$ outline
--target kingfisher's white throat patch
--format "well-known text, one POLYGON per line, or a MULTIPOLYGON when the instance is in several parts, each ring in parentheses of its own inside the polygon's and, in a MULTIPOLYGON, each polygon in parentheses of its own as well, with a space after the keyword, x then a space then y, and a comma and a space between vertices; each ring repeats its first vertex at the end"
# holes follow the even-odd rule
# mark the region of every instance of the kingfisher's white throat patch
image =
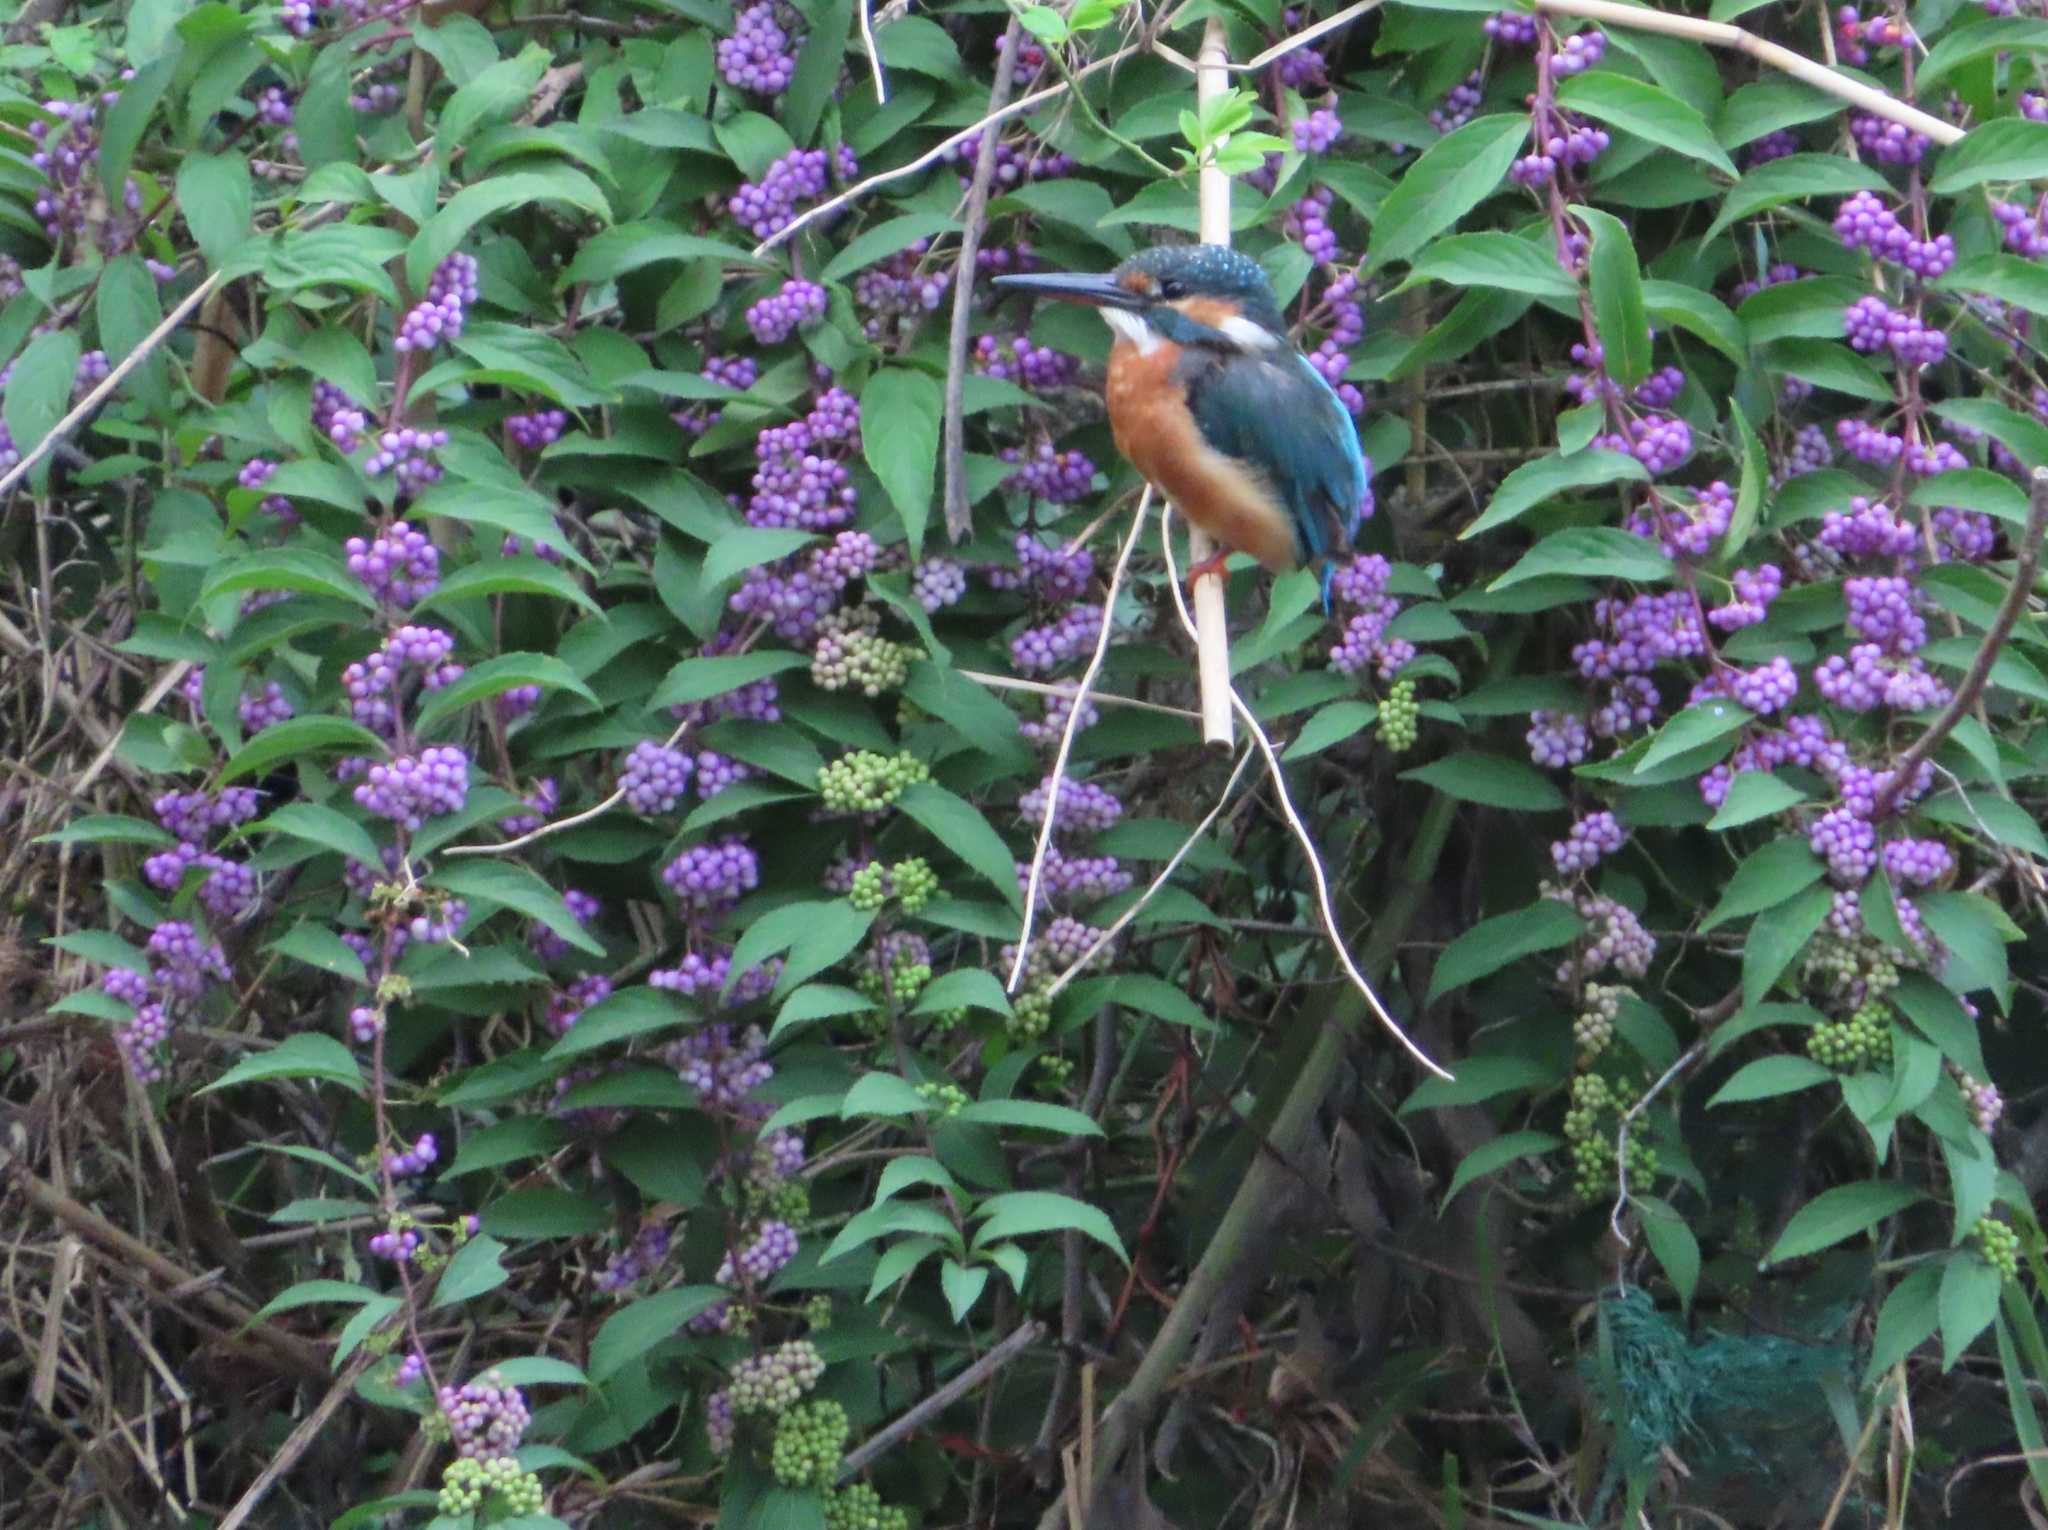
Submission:
POLYGON ((1161 337, 1139 314, 1123 309, 1103 306, 1098 311, 1118 337, 1132 343, 1141 355, 1150 353, 1160 345, 1161 337))
POLYGON ((1280 343, 1279 338, 1260 324, 1241 315, 1235 315, 1223 320, 1216 328, 1242 350, 1254 351, 1272 348, 1280 343))

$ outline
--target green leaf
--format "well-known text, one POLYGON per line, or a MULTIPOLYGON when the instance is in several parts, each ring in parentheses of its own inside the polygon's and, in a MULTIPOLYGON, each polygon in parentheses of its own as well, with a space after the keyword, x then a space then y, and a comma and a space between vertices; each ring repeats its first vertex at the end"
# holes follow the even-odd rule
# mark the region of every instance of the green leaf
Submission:
POLYGON ((786 957, 784 970, 777 983, 777 993, 784 993, 839 962, 862 943, 875 919, 874 913, 857 910, 844 900, 835 900, 822 906, 792 944, 786 957))
POLYGON ((1343 700, 1324 706, 1311 715, 1294 739, 1282 752, 1281 758, 1288 762, 1311 757, 1356 735, 1377 720, 1379 709, 1375 703, 1357 700, 1343 700))
POLYGON ((807 656, 778 649, 737 654, 690 658, 681 661, 672 668, 645 706, 651 711, 714 699, 764 679, 810 665, 807 656))
POLYGON ((292 957, 318 969, 360 984, 368 984, 368 974, 358 953, 327 926, 310 922, 300 922, 266 948, 292 957))
POLYGON ((1731 920, 1779 906, 1818 881, 1826 870, 1804 836, 1789 835, 1773 840, 1748 856, 1728 881, 1719 901, 1701 924, 1703 934, 1731 920))
POLYGON ((1556 1066, 1528 1055, 1489 1054, 1459 1059, 1455 1079, 1449 1080, 1434 1077, 1424 1080, 1399 1107, 1398 1115, 1406 1115, 1416 1111, 1482 1103, 1508 1093, 1552 1086, 1559 1080, 1556 1066))
MULTIPOLYGON (((826 282, 841 281, 900 252, 916 241, 959 231, 959 220, 947 215, 931 212, 916 212, 890 219, 864 231, 842 247, 824 267, 819 280, 826 282)), ((893 33, 897 28, 893 24, 883 35, 893 33)), ((923 18, 907 17, 912 22, 923 18)))
POLYGON ((1710 831, 1723 832, 1779 813, 1808 798, 1807 793, 1772 774, 1755 770, 1738 772, 1733 778, 1724 802, 1706 826, 1710 831))
POLYGON ((1073 1108, 1041 1101, 1017 1099, 998 1099, 973 1102, 961 1108, 952 1118, 967 1123, 1041 1130, 1068 1136, 1102 1136, 1102 1130, 1092 1118, 1073 1108))
POLYGON ((871 376, 859 395, 863 419, 887 423, 882 429, 863 431, 863 451, 866 461, 881 482, 903 523, 913 556, 921 549, 932 503, 944 400, 939 382, 926 373, 900 367, 882 367, 871 376))
POLYGON ((1077 1231, 1108 1249, 1126 1266, 1130 1262, 1112 1223, 1101 1209, 1063 1194, 1039 1191, 1020 1191, 992 1196, 976 1207, 974 1218, 981 1223, 974 1236, 974 1246, 978 1250, 1003 1240, 1049 1231, 1077 1231))
POLYGON ((1619 481, 1644 481, 1648 475, 1640 462, 1629 454, 1603 449, 1542 458, 1517 467, 1503 479, 1483 513, 1459 533, 1461 540, 1517 519, 1527 511, 1568 490, 1598 487, 1619 481))
POLYGON ((965 1007, 979 1008, 1000 1015, 1012 1014, 1011 1002, 996 974, 980 968, 964 967, 940 975, 922 989, 911 1011, 913 1015, 932 1014, 965 1007))
POLYGON ((354 577, 340 560, 303 548, 286 547, 245 552, 220 563, 202 585, 201 599, 209 601, 219 596, 251 590, 292 591, 325 595, 374 610, 377 603, 361 580, 354 577))
POLYGON ((36 837, 33 844, 134 843, 155 846, 167 846, 177 843, 175 836, 157 825, 136 817, 115 814, 111 815, 90 815, 76 820, 62 829, 36 837))
POLYGON ((1113 1003, 1151 1015, 1170 1024, 1201 1031, 1215 1031, 1217 1022, 1181 986, 1147 973, 1127 973, 1109 977, 1088 978, 1074 985, 1079 1010, 1091 1011, 1113 1003))
POLYGON ((1498 577, 1487 587, 1495 592, 1545 575, 1571 575, 1649 583, 1661 582, 1672 576, 1673 566, 1653 542, 1616 527, 1586 526, 1569 528, 1550 534, 1528 551, 1513 567, 1498 577))
POLYGON ((1692 107, 1657 86, 1605 69, 1590 71, 1565 80, 1556 92, 1559 104, 1682 155, 1701 161, 1734 178, 1739 172, 1718 142, 1706 120, 1692 107))
POLYGON ((226 266, 232 258, 249 254, 254 192, 247 160, 240 153, 186 154, 179 162, 176 178, 176 202, 210 267, 217 271, 226 266))
POLYGON ((563 660, 551 655, 521 652, 505 654, 468 668, 454 683, 423 695, 414 727, 422 733, 449 714, 521 686, 536 685, 545 690, 564 690, 581 697, 596 707, 599 699, 563 660))
POLYGON ((894 1074, 871 1072, 860 1077, 847 1092, 839 1107, 840 1118, 848 1120, 875 1117, 887 1118, 928 1112, 934 1107, 910 1082, 894 1074))
POLYGON ((1671 1281, 1683 1307, 1689 1308, 1697 1289, 1701 1266, 1701 1252, 1697 1239, 1686 1220, 1666 1202, 1654 1196, 1636 1195, 1631 1197, 1637 1209, 1651 1251, 1671 1281))
POLYGON ((1524 956, 1564 946, 1579 936, 1585 923, 1568 904, 1558 899, 1540 898, 1525 908, 1484 920, 1458 936, 1437 959, 1428 994, 1428 1002, 1433 1003, 1445 993, 1497 971, 1524 956))
POLYGON ((1888 1371, 1934 1334, 1939 1325, 1938 1294, 1945 1266, 1932 1264, 1913 1269, 1887 1296, 1879 1312, 1871 1348, 1868 1374, 1873 1380, 1888 1371))
POLYGON ((1996 904, 1979 895, 1960 892, 1929 892, 1914 899, 1930 931, 1949 950, 1949 958, 1941 974, 1943 982, 1956 994, 1989 989, 2003 1008, 2010 979, 2001 923, 2002 915, 1996 904))
POLYGON ((437 589, 416 604, 415 615, 467 600, 502 594, 533 594, 568 601, 596 615, 601 609, 584 590, 573 575, 562 568, 531 554, 512 557, 493 557, 461 567, 443 578, 437 589))
POLYGON ((254 1315, 258 1320, 311 1305, 326 1303, 339 1303, 354 1306, 376 1300, 379 1294, 365 1287, 344 1281, 329 1279, 312 1279, 293 1284, 264 1304, 254 1315))
POLYGON ((383 757, 386 747, 383 740, 366 728, 342 718, 323 716, 297 717, 264 729, 231 756, 220 777, 224 785, 247 775, 263 773, 280 761, 342 750, 375 758, 383 757))
POLYGON ((672 223, 652 221, 625 224, 603 231, 582 242, 560 280, 562 286, 605 283, 653 264, 669 262, 712 261, 722 264, 758 265, 743 248, 687 231, 672 223))
POLYGON ((1577 299, 1579 286, 1561 267, 1548 242, 1539 243, 1502 232, 1485 232, 1455 235, 1431 244, 1412 260, 1409 277, 1393 291, 1397 294, 1432 280, 1463 288, 1488 287, 1570 302, 1577 299))
POLYGON ((1701 241, 1708 244, 1736 222, 1781 205, 1808 197, 1846 195, 1861 190, 1887 190, 1883 177, 1865 164, 1832 155, 1797 154, 1766 163, 1746 173, 1724 198, 1721 210, 1701 241))
POLYGON ((1725 698, 1715 698, 1694 705, 1674 716, 1653 736, 1647 749, 1633 767, 1635 775, 1647 775, 1667 760, 1701 749, 1718 740, 1729 739, 1732 748, 1732 736, 1753 720, 1752 714, 1738 703, 1725 698))
POLYGON ((1439 1218, 1464 1187, 1515 1161, 1549 1153, 1564 1145, 1564 1139, 1549 1133, 1525 1130, 1503 1134, 1493 1138, 1464 1156, 1459 1163, 1439 1207, 1439 1218))
POLYGON ((530 1185, 509 1191, 485 1208, 481 1216, 484 1231, 507 1239, 527 1239, 582 1236, 602 1230, 610 1220, 606 1203, 590 1196, 554 1186, 530 1185))
MULTIPOLYGON (((17 448, 24 457, 41 444, 68 411, 82 347, 74 330, 61 328, 35 337, 14 363, 12 375, 0 399, 0 415, 17 448)), ((47 475, 47 463, 37 473, 38 483, 47 475)))
POLYGON ((416 292, 425 290, 436 265, 457 249, 476 223, 510 209, 543 202, 564 203, 606 224, 611 221, 611 209, 602 191, 587 175, 566 165, 555 164, 539 169, 526 169, 498 175, 460 189, 421 229, 408 250, 406 266, 407 282, 416 292))
POLYGON ((428 879, 429 885, 479 903, 507 908, 538 921, 576 949, 598 957, 606 956, 605 948, 594 939, 570 911, 561 894, 527 866, 497 858, 478 857, 440 866, 428 879))
POLYGON ((1708 1108, 1775 1097, 1838 1081, 1839 1075, 1807 1056, 1777 1055, 1755 1059, 1738 1070, 1706 1103, 1708 1108))
POLYGON ((479 1233, 468 1238, 450 1259, 435 1287, 429 1307, 435 1309, 451 1306, 495 1290, 511 1279, 511 1273, 503 1267, 502 1258, 508 1246, 489 1234, 479 1233))
POLYGON ((1416 780, 1455 799, 1522 811, 1550 811, 1564 807, 1566 801, 1557 788, 1532 766, 1520 760, 1464 750, 1401 773, 1401 780, 1416 780))
POLYGON ((1943 1370, 1949 1370, 1982 1332, 1989 1327, 1998 1310, 2003 1282, 2001 1274, 1973 1252, 1958 1251, 1950 1256, 1942 1275, 1937 1304, 1943 1347, 1943 1370))
POLYGON ((517 57, 498 61, 459 88, 441 109, 435 135, 436 157, 444 163, 450 160, 457 145, 466 144, 482 125, 509 120, 528 100, 548 67, 549 53, 537 43, 530 43, 517 57))
POLYGON ((1981 1048, 1981 1038, 1977 1022, 1962 1008, 1955 995, 1927 975, 1908 972, 1888 997, 1913 1026, 1959 1067, 1981 1079, 1989 1076, 1981 1048))
POLYGON ((348 1048, 331 1036, 311 1031, 289 1035, 274 1048, 245 1056, 214 1081, 197 1091, 202 1094, 242 1084, 282 1078, 303 1078, 338 1083, 358 1095, 366 1093, 360 1067, 348 1048))
POLYGON ((545 1117, 515 1117, 495 1122, 464 1137, 457 1155, 444 1172, 447 1177, 456 1177, 551 1154, 570 1140, 566 1128, 558 1121, 545 1117))
POLYGON ((815 539, 815 534, 795 528, 736 526, 723 533, 710 549, 701 567, 701 577, 705 589, 715 589, 745 572, 781 559, 810 545, 815 539))
POLYGON ((984 1290, 993 1271, 986 1265, 967 1267, 949 1257, 941 1266, 941 1287, 947 1299, 953 1320, 956 1324, 964 1321, 984 1290))
POLYGON ((1745 361, 1749 342, 1743 324, 1721 301, 1695 287, 1672 281, 1647 279, 1641 284, 1647 311, 1654 320, 1692 333, 1739 366, 1745 361))
POLYGON ((1914 505, 1948 506, 1981 512, 2015 525, 2024 525, 2029 511, 2027 495, 2008 478, 1986 469, 1967 468, 1943 473, 1921 481, 1914 486, 1909 498, 1914 505))
POLYGON ((642 985, 618 990, 581 1011, 574 1025, 548 1050, 547 1059, 554 1064, 613 1043, 694 1023, 701 1018, 693 1008, 671 992, 642 985))
MULTIPOLYGON (((1742 85, 1727 97, 1720 114, 1718 137, 1727 148, 1739 148, 1773 132, 1833 116, 1840 108, 1839 98, 1794 80, 1772 77, 1742 85)), ((1713 6, 1713 20, 1727 20, 1722 2, 1713 6)), ((1743 8, 1753 8, 1765 0, 1743 0, 1743 8)))
POLYGON ((1822 1192, 1793 1215, 1762 1264, 1767 1266, 1819 1252, 1867 1230, 1925 1199, 1923 1191, 1893 1182, 1862 1182, 1838 1186, 1822 1192))
POLYGON ((934 1186, 953 1194, 960 1190, 954 1176, 936 1159, 919 1153, 890 1159, 878 1177, 873 1204, 880 1205, 908 1189, 919 1186, 934 1186))
POLYGON ((362 825, 333 808, 305 801, 287 804, 252 826, 250 833, 280 833, 318 845, 373 868, 381 868, 381 853, 368 832, 362 825))
POLYGON ((1867 401, 1889 404, 1895 395, 1891 382, 1867 360, 1844 345, 1813 339, 1785 339, 1770 346, 1765 364, 1812 384, 1867 401))
POLYGON ((2048 124, 2017 117, 2005 117, 1986 122, 1969 131, 1960 142, 1943 149, 1929 186, 1936 195, 1949 196, 1989 182, 2026 181, 2040 177, 2048 163, 2048 124))
POLYGON ((938 842, 990 882, 1015 908, 1022 909, 1022 888, 1017 878, 1016 858, 1002 838, 978 809, 961 797, 932 782, 920 782, 905 789, 897 799, 896 808, 928 831, 938 842))
POLYGON ((1409 259, 1426 248, 1496 190, 1527 139, 1529 120, 1521 114, 1500 114, 1477 118, 1428 147, 1406 170, 1381 205, 1372 230, 1365 270, 1373 271, 1393 261, 1409 259))
POLYGON ((1745 1005, 1753 1006, 1762 1000, 1824 922, 1833 904, 1833 890, 1825 884, 1812 886, 1776 907, 1770 918, 1759 918, 1752 926, 1742 954, 1742 979, 1745 1005))

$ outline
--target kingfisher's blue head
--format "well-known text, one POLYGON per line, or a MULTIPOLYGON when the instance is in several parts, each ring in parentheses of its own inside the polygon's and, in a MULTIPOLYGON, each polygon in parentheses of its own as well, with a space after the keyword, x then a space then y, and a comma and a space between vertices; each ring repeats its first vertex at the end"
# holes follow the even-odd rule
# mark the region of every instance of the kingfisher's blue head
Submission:
POLYGON ((1257 349, 1280 343, 1287 333, 1271 284, 1257 260, 1223 245, 1160 245, 1132 255, 1107 274, 1038 273, 997 277, 997 287, 1096 306, 1119 335, 1141 343, 1148 334, 1173 339, 1194 338, 1197 329, 1226 337, 1242 349, 1257 349))

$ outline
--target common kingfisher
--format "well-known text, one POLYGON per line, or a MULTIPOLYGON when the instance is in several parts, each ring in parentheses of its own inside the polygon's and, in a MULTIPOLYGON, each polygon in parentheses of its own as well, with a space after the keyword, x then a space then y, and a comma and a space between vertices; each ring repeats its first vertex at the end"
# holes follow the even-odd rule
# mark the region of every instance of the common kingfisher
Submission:
POLYGON ((1244 551, 1273 573, 1321 563, 1326 608, 1332 571, 1327 558, 1350 544, 1361 523, 1369 472, 1353 419, 1329 383, 1290 341, 1271 285, 1256 260, 1224 246, 1204 244, 1154 247, 1131 256, 1107 274, 1052 273, 997 276, 996 286, 1097 307, 1115 335, 1108 366, 1106 400, 1115 444, 1127 460, 1224 549, 1189 571, 1190 583, 1220 571, 1229 550, 1244 551))

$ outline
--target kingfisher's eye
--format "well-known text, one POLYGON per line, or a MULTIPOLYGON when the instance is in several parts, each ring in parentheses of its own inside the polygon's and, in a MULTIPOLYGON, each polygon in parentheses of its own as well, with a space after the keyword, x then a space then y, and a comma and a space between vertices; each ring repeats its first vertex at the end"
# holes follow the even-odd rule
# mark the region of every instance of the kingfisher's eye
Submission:
POLYGON ((1176 278, 1167 278, 1161 284, 1160 291, 1167 300, 1176 300, 1186 295, 1186 288, 1184 283, 1176 278))

